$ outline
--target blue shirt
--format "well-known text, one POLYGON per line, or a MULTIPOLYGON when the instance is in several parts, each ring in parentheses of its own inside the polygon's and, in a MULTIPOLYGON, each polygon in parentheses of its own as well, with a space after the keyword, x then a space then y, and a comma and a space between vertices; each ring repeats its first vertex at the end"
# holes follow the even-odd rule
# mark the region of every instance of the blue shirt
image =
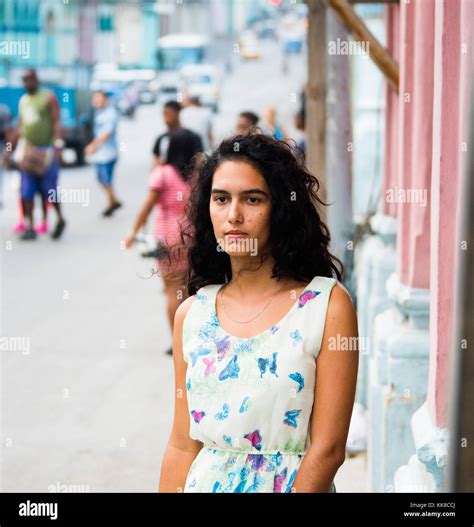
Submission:
POLYGON ((95 163, 106 163, 117 159, 118 155, 117 137, 118 113, 112 104, 109 104, 103 108, 96 111, 94 117, 94 135, 96 138, 108 131, 111 135, 108 140, 99 147, 94 154, 93 157, 95 163))

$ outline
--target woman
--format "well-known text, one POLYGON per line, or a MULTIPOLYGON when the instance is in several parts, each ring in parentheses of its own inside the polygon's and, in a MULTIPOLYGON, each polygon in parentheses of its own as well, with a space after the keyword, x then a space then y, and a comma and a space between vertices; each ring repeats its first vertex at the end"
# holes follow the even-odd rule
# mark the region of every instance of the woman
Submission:
MULTIPOLYGON (((163 279, 167 304, 167 315, 169 324, 172 332, 174 316, 179 305, 186 296, 184 284, 184 272, 187 265, 186 252, 184 248, 180 247, 180 222, 184 215, 184 207, 189 198, 189 185, 187 181, 190 174, 189 170, 193 159, 182 154, 187 151, 182 143, 184 139, 180 134, 171 134, 170 138, 167 158, 154 167, 150 179, 148 195, 137 217, 131 234, 125 239, 125 245, 127 249, 131 247, 138 233, 145 224, 153 208, 157 208, 154 233, 159 246, 160 256, 157 261, 160 275, 163 279)), ((172 347, 165 352, 171 356, 172 347)))
POLYGON ((176 311, 173 340, 176 394, 174 422, 161 469, 160 492, 335 492, 333 479, 345 456, 345 448, 355 392, 359 350, 337 350, 340 343, 357 341, 357 320, 349 295, 339 283, 342 264, 328 252, 329 234, 316 209, 318 182, 294 156, 286 143, 262 134, 233 137, 223 141, 213 154, 203 160, 194 183, 189 212, 190 243, 189 254, 188 297, 176 311))

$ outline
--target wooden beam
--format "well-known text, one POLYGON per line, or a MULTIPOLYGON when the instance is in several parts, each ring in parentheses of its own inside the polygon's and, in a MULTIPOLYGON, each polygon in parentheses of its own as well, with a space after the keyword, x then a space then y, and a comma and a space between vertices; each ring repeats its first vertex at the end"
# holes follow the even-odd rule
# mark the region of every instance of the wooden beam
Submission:
MULTIPOLYGON (((321 185, 318 194, 321 199, 325 200, 326 194, 325 176, 326 172, 326 118, 327 114, 326 105, 326 58, 327 54, 326 31, 326 17, 327 7, 322 0, 306 0, 308 7, 308 14, 309 24, 307 36, 307 43, 308 79, 305 92, 306 96, 306 115, 305 124, 307 139, 306 163, 309 169, 318 179, 321 185)), ((326 209, 324 208, 321 212, 324 218, 326 209)))
POLYGON ((364 47, 368 47, 369 55, 373 61, 384 75, 394 90, 399 91, 399 66, 396 60, 395 61, 386 48, 384 48, 370 31, 347 0, 323 0, 336 14, 351 32, 355 40, 364 44, 364 47))

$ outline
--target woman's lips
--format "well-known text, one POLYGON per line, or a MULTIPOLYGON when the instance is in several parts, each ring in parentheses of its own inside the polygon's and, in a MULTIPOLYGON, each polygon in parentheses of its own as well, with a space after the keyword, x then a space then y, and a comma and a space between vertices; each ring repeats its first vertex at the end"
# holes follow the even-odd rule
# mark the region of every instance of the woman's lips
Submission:
POLYGON ((232 239, 236 238, 240 238, 248 236, 246 235, 248 234, 240 233, 229 233, 224 236, 226 236, 232 239))

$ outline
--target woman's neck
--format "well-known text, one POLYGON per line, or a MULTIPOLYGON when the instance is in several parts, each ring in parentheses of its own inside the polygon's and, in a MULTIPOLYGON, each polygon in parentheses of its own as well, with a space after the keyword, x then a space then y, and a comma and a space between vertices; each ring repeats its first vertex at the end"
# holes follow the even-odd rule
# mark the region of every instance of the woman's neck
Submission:
POLYGON ((231 289, 239 296, 255 296, 257 297, 269 291, 273 291, 281 287, 286 280, 277 281, 277 278, 271 278, 273 267, 275 263, 274 259, 270 257, 266 259, 261 263, 253 257, 231 257, 232 278, 226 286, 226 289, 231 289))

